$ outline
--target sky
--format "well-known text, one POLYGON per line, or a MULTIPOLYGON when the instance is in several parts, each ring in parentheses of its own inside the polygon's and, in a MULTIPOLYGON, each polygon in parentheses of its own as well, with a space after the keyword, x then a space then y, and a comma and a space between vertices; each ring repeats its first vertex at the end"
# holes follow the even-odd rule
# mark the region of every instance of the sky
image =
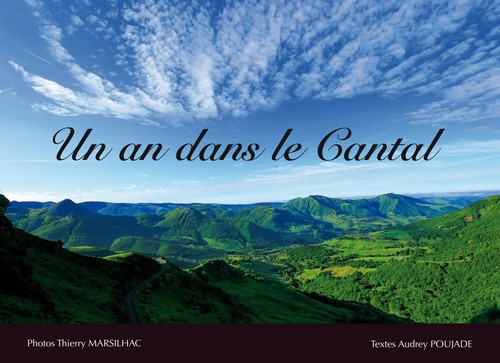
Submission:
MULTIPOLYGON (((390 192, 404 194, 500 190, 500 3, 496 1, 251 1, 193 1, 4 0, 0 17, 0 192, 12 200, 56 201, 68 198, 76 201, 245 203, 286 200, 318 194, 333 197, 372 196, 390 192), (335 160, 321 160, 317 150, 324 136, 341 127, 324 145, 338 144, 344 152, 351 145, 393 144, 401 137, 404 144, 422 144, 425 151, 440 129, 445 129, 434 148, 432 160, 344 160, 343 154, 335 160), (258 143, 260 156, 252 161, 229 156, 222 160, 177 160, 176 152, 185 143, 193 144, 203 130, 207 130, 195 153, 208 144, 241 144, 243 149, 258 143), (120 160, 120 151, 130 143, 141 146, 140 154, 148 144, 162 144, 163 158, 154 161, 149 153, 144 160, 120 160), (82 157, 92 144, 103 144, 109 154, 98 162, 95 151, 87 160, 57 160, 57 153, 68 157, 87 130, 91 130, 78 156, 82 157), (283 148, 299 143, 302 149, 291 156, 296 160, 272 159, 273 152, 288 129, 292 130, 283 148), (70 127, 75 133, 62 152, 63 140, 68 139, 70 127), (347 127, 352 136, 344 138, 347 127)), ((332 157, 337 146, 324 152, 332 157)))

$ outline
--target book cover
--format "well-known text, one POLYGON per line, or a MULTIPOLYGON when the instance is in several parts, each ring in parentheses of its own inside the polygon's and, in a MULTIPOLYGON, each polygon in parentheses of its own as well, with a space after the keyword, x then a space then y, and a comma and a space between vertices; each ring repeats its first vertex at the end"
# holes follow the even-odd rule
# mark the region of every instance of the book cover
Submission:
POLYGON ((0 14, 0 264, 0 331, 12 349, 32 354, 114 351, 133 354, 161 348, 160 337, 211 336, 215 340, 254 341, 253 334, 272 334, 292 343, 302 334, 309 345, 334 336, 336 347, 388 353, 472 354, 492 349, 490 338, 500 322, 500 184, 499 73, 500 6, 496 1, 403 1, 385 2, 361 1, 91 1, 6 1, 0 14))

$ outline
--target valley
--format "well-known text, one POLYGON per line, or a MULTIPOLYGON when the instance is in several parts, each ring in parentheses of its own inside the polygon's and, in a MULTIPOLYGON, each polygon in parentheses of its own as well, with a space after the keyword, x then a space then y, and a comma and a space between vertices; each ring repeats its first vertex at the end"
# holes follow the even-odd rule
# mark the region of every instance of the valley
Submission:
POLYGON ((165 259, 164 271, 159 277, 144 283, 135 295, 133 303, 140 323, 347 323, 352 322, 447 323, 500 322, 500 274, 499 270, 500 234, 500 196, 491 196, 483 199, 476 196, 451 197, 433 196, 418 198, 393 194, 387 194, 372 198, 346 200, 316 196, 294 199, 285 203, 263 203, 251 205, 166 204, 118 204, 99 202, 75 203, 69 200, 56 203, 13 202, 5 213, 14 226, 11 233, 29 246, 19 253, 0 247, 9 253, 3 257, 13 271, 23 269, 40 272, 27 275, 17 271, 5 276, 31 292, 26 296, 6 289, 2 321, 127 321, 123 302, 127 288, 153 274, 158 265, 151 257, 165 259), (89 289, 84 281, 80 291, 71 285, 77 282, 68 276, 61 280, 56 277, 67 269, 76 273, 102 282, 89 289), (97 296, 101 296, 99 308, 106 307, 93 319, 90 312, 97 296), (81 294, 88 290, 90 301, 81 294), (112 291, 101 286, 115 286, 112 291))
POLYGON ((57 203, 13 202, 6 214, 16 227, 43 238, 63 241, 65 248, 90 246, 115 251, 130 251, 172 259, 184 267, 192 267, 208 259, 223 257, 230 254, 241 253, 245 254, 290 246, 317 243, 344 235, 353 234, 359 235, 448 213, 457 209, 456 200, 441 200, 437 202, 394 194, 386 194, 375 198, 348 200, 315 196, 293 199, 285 203, 264 203, 252 205, 166 204, 116 204, 100 202, 87 202, 79 204, 67 199, 57 203))

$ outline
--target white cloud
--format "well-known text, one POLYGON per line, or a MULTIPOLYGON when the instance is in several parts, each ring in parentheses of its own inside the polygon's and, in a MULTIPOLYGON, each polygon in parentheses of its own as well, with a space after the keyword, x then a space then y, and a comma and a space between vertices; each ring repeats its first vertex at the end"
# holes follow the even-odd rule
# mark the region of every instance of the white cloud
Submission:
MULTIPOLYGON (((48 13, 43 13, 41 3, 31 0, 30 4, 40 13, 41 33, 47 42, 53 59, 64 65, 81 89, 65 86, 75 97, 64 103, 45 88, 37 87, 37 91, 52 100, 53 104, 42 106, 49 111, 69 110, 68 114, 97 114, 103 110, 105 115, 131 119, 139 115, 170 116, 172 120, 200 119, 225 115, 243 116, 256 110, 274 107, 289 99, 324 99, 347 98, 368 94, 392 97, 414 92, 418 94, 433 94, 438 100, 406 116, 413 123, 463 122, 499 117, 499 25, 500 12, 497 5, 475 1, 361 1, 319 2, 311 0, 288 2, 284 0, 229 2, 222 6, 213 2, 127 1, 121 13, 111 10, 112 15, 87 13, 83 14, 93 33, 102 36, 114 53, 116 66, 131 76, 121 90, 108 81, 84 69, 64 45, 64 34, 48 13), (94 105, 86 100, 101 97, 114 105, 94 105), (479 13, 488 15, 478 18, 479 13)), ((82 19, 72 13, 70 20, 72 25, 81 27, 82 19)))
POLYGON ((486 154, 493 157, 497 157, 500 156, 500 140, 486 140, 482 141, 470 140, 463 140, 450 144, 442 146, 442 156, 455 156, 462 157, 465 155, 486 154))
POLYGON ((483 112, 482 108, 474 108, 469 105, 464 105, 460 106, 454 103, 447 101, 437 101, 428 104, 420 108, 419 110, 408 113, 407 116, 412 124, 437 124, 449 122, 467 122, 479 120, 489 117, 489 115, 483 112))
POLYGON ((357 163, 353 164, 336 162, 322 162, 315 165, 304 165, 280 167, 267 169, 249 177, 245 180, 245 184, 260 185, 290 183, 297 183, 318 182, 341 177, 348 174, 350 175, 354 172, 359 171, 363 172, 368 171, 383 170, 394 166, 390 164, 378 163, 357 163))
POLYGON ((42 8, 43 6, 43 5, 42 1, 38 0, 25 0, 25 2, 29 5, 34 7, 35 8, 42 8))
POLYGON ((83 26, 84 24, 84 23, 78 16, 73 14, 70 19, 71 19, 72 24, 75 26, 83 26))
POLYGON ((73 57, 69 53, 61 44, 62 36, 62 30, 58 27, 52 24, 49 24, 42 26, 41 33, 42 37, 46 40, 49 45, 49 49, 53 58, 59 62, 69 62, 73 61, 73 57))
POLYGON ((8 62, 12 67, 23 75, 23 77, 31 86, 35 91, 54 101, 54 104, 34 104, 34 108, 40 110, 47 111, 60 116, 73 116, 82 114, 111 116, 126 119, 133 117, 141 118, 149 115, 149 111, 142 106, 142 103, 132 96, 121 92, 113 88, 111 84, 103 84, 99 77, 85 72, 79 68, 74 69, 75 77, 79 79, 88 92, 79 92, 63 86, 55 82, 29 73, 21 66, 13 62, 8 62))
POLYGON ((2 94, 6 92, 8 92, 12 90, 12 87, 11 87, 4 89, 0 89, 0 94, 2 94))

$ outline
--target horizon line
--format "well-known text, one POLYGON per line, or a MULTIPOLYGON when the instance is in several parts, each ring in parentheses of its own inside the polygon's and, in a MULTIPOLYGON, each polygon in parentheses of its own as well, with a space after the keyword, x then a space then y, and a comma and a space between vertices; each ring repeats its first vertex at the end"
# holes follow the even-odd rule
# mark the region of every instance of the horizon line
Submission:
POLYGON ((318 194, 311 194, 307 196, 298 196, 285 200, 269 201, 247 202, 232 202, 228 203, 216 202, 173 202, 175 201, 157 202, 146 201, 140 202, 110 202, 103 200, 87 200, 75 202, 72 198, 64 198, 58 201, 50 200, 11 200, 4 194, 0 192, 0 195, 2 195, 8 199, 10 203, 14 202, 19 203, 58 203, 66 200, 70 200, 76 204, 89 203, 131 204, 168 204, 191 205, 195 204, 204 205, 245 205, 264 204, 279 203, 283 204, 291 200, 299 198, 306 198, 316 196, 320 196, 333 199, 340 199, 344 200, 353 199, 358 199, 373 198, 384 195, 392 194, 413 197, 435 197, 472 196, 482 194, 486 197, 497 194, 500 194, 500 189, 489 189, 485 190, 470 190, 446 192, 434 192, 398 193, 390 192, 378 194, 372 194, 354 195, 338 197, 329 196, 318 194))

